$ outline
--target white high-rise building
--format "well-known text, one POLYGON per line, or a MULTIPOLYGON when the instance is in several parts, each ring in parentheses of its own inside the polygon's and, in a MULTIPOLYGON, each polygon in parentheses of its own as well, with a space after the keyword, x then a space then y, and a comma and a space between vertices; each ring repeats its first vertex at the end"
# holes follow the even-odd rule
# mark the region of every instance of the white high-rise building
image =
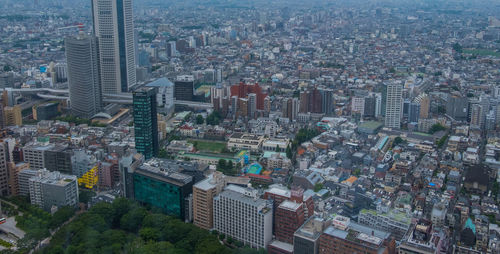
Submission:
POLYGON ((385 127, 399 129, 401 124, 402 110, 402 93, 403 89, 402 84, 394 82, 396 83, 391 83, 386 85, 387 92, 386 101, 385 127))
POLYGON ((225 190, 214 198, 214 228, 220 233, 222 233, 255 248, 264 248, 272 241, 273 205, 269 201, 259 198, 256 190, 249 188, 245 188, 234 185, 228 185, 225 190))
POLYGON ((102 93, 105 94, 115 94, 124 92, 128 92, 129 88, 135 84, 136 80, 134 38, 134 30, 132 4, 132 0, 92 0, 92 5, 94 29, 95 36, 98 37, 102 93))
POLYGON ((99 76, 97 43, 95 37, 82 34, 75 37, 67 37, 65 40, 66 54, 68 70, 69 86, 69 94, 71 106, 71 113, 76 116, 89 119, 100 112, 102 102, 101 97, 100 74, 99 76))

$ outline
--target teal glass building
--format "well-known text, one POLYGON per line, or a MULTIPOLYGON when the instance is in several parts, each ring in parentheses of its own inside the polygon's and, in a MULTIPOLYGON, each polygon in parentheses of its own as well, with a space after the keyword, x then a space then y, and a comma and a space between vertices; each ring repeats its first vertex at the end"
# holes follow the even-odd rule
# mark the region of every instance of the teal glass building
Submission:
POLYGON ((156 88, 152 87, 145 87, 138 90, 133 93, 133 113, 134 119, 135 147, 137 152, 143 154, 146 160, 158 156, 159 147, 158 136, 157 117, 156 88))

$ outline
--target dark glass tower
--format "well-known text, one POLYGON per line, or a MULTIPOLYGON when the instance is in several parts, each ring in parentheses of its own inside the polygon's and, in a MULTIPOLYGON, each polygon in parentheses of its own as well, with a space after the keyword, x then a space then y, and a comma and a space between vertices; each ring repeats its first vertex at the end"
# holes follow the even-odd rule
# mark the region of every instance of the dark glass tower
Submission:
POLYGON ((135 139, 135 145, 137 152, 143 154, 146 160, 153 157, 157 156, 159 148, 157 123, 156 94, 156 88, 150 87, 145 87, 138 90, 133 93, 133 107, 135 139))

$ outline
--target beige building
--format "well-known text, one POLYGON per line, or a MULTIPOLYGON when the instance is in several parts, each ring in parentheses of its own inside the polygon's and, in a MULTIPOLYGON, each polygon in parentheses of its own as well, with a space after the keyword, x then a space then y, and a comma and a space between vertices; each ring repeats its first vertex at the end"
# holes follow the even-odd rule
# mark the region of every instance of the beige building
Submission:
POLYGON ((216 171, 213 175, 202 181, 197 183, 193 187, 193 224, 201 228, 209 230, 213 227, 213 200, 214 196, 221 192, 225 185, 224 175, 220 172, 216 171))
POLYGON ((14 196, 18 196, 19 194, 19 183, 18 178, 19 172, 23 171, 21 170, 29 169, 29 163, 21 162, 16 164, 12 162, 8 163, 9 176, 8 183, 9 181, 10 194, 14 196))
POLYGON ((228 148, 230 149, 234 148, 238 150, 245 150, 258 151, 260 150, 265 139, 263 136, 256 135, 252 134, 242 133, 234 133, 230 138, 227 144, 228 148))
POLYGON ((8 107, 4 107, 4 120, 5 126, 11 126, 15 125, 19 126, 22 125, 22 116, 21 107, 18 105, 16 105, 12 107, 6 106, 8 107))

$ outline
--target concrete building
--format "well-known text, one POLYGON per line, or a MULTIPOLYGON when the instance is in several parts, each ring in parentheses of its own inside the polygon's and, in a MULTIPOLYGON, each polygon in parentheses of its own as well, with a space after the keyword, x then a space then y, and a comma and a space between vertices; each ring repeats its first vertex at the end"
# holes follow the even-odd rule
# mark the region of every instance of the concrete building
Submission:
POLYGON ((402 107, 402 92, 403 88, 400 83, 390 83, 386 85, 387 92, 386 95, 386 100, 385 107, 386 105, 385 114, 385 127, 398 129, 401 127, 402 107))
POLYGON ((3 108, 4 124, 6 126, 21 126, 22 124, 22 110, 20 106, 18 105, 14 105, 16 106, 7 106, 3 108))
POLYGON ((394 253, 395 249, 395 240, 390 238, 390 233, 378 230, 352 222, 346 217, 337 215, 332 221, 332 225, 326 229, 320 237, 319 252, 321 254, 331 254, 329 253, 344 254, 360 253, 371 254, 385 254, 394 253))
POLYGON ((255 135, 243 133, 233 133, 229 139, 227 145, 229 149, 233 149, 232 148, 240 150, 240 149, 247 150, 256 151, 260 151, 262 144, 264 141, 264 137, 262 136, 255 135))
POLYGON ((8 142, 5 140, 1 140, 0 143, 0 195, 3 196, 8 196, 10 192, 9 185, 9 174, 8 170, 9 150, 8 142))
POLYGON ((71 150, 67 145, 57 144, 51 147, 44 151, 44 166, 47 170, 52 171, 58 171, 65 174, 72 174, 71 150))
POLYGON ((98 43, 100 62, 101 89, 103 94, 114 94, 126 92, 136 83, 136 79, 134 43, 134 26, 133 19, 132 0, 92 0, 93 22, 93 32, 98 38, 98 43))
POLYGON ((293 250, 293 254, 317 254, 319 249, 319 239, 321 235, 326 228, 330 224, 323 219, 319 217, 311 217, 294 233, 293 250))
POLYGON ((44 143, 33 143, 26 145, 23 147, 23 151, 24 161, 30 164, 30 168, 38 170, 46 168, 45 167, 45 155, 44 157, 45 151, 46 151, 54 147, 53 146, 52 144, 44 143))
POLYGON ((408 230, 411 225, 411 218, 406 215, 406 214, 395 211, 390 211, 387 213, 381 213, 374 210, 368 210, 364 209, 359 212, 358 218, 358 223, 369 226, 379 230, 391 233, 397 241, 401 240, 408 230))
POLYGON ((30 196, 29 179, 37 175, 38 170, 28 169, 23 169, 25 170, 21 170, 18 174, 18 183, 19 195, 26 196, 30 196))
POLYGON ((271 202, 258 198, 256 190, 249 188, 245 188, 234 185, 228 185, 225 190, 214 198, 214 228, 220 233, 224 234, 255 248, 266 248, 272 239, 272 221, 273 207, 271 202))
POLYGON ((77 36, 65 38, 66 56, 68 67, 69 95, 71 104, 71 114, 83 118, 88 119, 92 118, 95 114, 99 113, 102 107, 101 89, 101 85, 99 65, 99 55, 97 41, 95 37, 86 35, 82 33, 77 36))
POLYGON ((157 88, 156 99, 157 106, 159 111, 167 113, 171 113, 174 108, 174 85, 171 81, 166 78, 161 78, 147 84, 146 87, 155 87, 157 88))
POLYGON ((71 206, 76 207, 79 201, 77 178, 74 176, 62 174, 56 171, 52 172, 45 170, 39 170, 35 176, 29 179, 29 187, 31 204, 37 206, 49 212, 53 207, 71 206))
POLYGON ((193 101, 194 93, 194 77, 189 75, 185 75, 181 76, 178 76, 176 81, 174 83, 174 97, 176 100, 193 101))

